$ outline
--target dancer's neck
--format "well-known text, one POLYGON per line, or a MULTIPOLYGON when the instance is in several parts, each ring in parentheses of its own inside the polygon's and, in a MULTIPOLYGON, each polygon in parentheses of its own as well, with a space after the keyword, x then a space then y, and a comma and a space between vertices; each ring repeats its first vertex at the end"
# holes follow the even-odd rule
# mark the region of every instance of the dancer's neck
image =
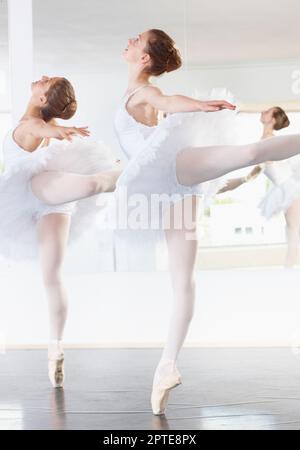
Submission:
POLYGON ((144 73, 140 71, 140 68, 132 67, 131 69, 129 66, 129 71, 128 86, 127 91, 128 93, 143 85, 151 84, 150 80, 151 76, 148 74, 144 73))
POLYGON ((269 138, 274 136, 274 131, 273 126, 269 125, 265 125, 264 128, 262 138, 263 139, 269 138))
POLYGON ((20 120, 26 120, 34 118, 42 118, 40 108, 30 103, 25 111, 25 112, 21 118, 20 120))

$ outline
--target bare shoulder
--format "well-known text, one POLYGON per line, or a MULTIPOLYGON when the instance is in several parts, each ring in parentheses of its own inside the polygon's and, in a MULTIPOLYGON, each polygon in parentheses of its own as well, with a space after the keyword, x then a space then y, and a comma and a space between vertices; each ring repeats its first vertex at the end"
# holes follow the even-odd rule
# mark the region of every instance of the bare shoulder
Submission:
POLYGON ((35 150, 38 146, 40 144, 41 138, 39 135, 38 127, 44 123, 46 123, 42 119, 36 118, 30 118, 25 120, 21 120, 16 127, 13 132, 13 138, 16 143, 22 148, 27 151, 31 152, 35 150))
POLYGON ((163 95, 162 91, 156 86, 151 85, 149 86, 148 86, 144 89, 143 89, 139 92, 144 95, 147 98, 149 98, 149 96, 163 95))
POLYGON ((141 105, 149 104, 151 100, 157 96, 163 95, 161 91, 158 87, 150 85, 144 88, 139 90, 136 94, 132 96, 128 103, 129 103, 129 108, 130 106, 135 107, 141 105))
POLYGON ((36 132, 40 126, 42 126, 46 124, 46 123, 43 119, 37 118, 30 118, 19 122, 18 126, 16 127, 14 132, 14 136, 21 139, 29 135, 33 135, 36 136, 36 132))

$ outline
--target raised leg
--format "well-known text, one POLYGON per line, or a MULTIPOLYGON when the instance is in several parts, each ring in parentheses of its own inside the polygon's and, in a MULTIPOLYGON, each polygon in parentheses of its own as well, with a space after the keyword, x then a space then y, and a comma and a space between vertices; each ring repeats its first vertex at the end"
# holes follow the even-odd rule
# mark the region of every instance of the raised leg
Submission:
POLYGON ((246 145, 232 145, 194 148, 188 148, 181 151, 177 156, 177 178, 181 184, 189 186, 197 184, 217 178, 237 169, 250 166, 268 161, 273 161, 286 159, 300 153, 300 134, 295 135, 281 136, 274 137, 250 144, 246 145))
POLYGON ((102 172, 94 175, 85 175, 54 171, 45 171, 34 176, 31 180, 31 189, 35 196, 48 205, 56 205, 74 201, 89 197, 104 192, 112 192, 115 188, 117 180, 121 173, 120 169, 115 171, 102 172))

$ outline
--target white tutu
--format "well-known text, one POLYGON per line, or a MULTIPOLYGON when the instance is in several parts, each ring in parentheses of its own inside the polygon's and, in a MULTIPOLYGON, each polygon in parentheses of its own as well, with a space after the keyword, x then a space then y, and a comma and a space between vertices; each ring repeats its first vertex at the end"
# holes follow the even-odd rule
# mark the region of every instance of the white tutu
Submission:
POLYGON ((288 160, 277 162, 268 163, 264 165, 264 172, 268 178, 272 181, 273 185, 269 190, 265 196, 260 202, 258 206, 263 216, 269 219, 273 216, 286 211, 297 198, 300 198, 300 178, 298 173, 299 169, 299 158, 295 157, 288 160))
POLYGON ((299 154, 287 160, 286 161, 290 169, 292 175, 294 179, 300 182, 300 156, 299 154))
POLYGON ((109 149, 102 143, 96 143, 86 139, 75 139, 71 142, 54 140, 48 147, 42 147, 31 153, 23 151, 13 140, 10 132, 4 142, 4 172, 0 177, 0 209, 1 213, 0 230, 0 255, 15 260, 36 258, 38 250, 36 232, 37 219, 42 216, 54 212, 72 214, 69 243, 75 242, 94 222, 98 214, 103 207, 103 201, 99 202, 99 194, 79 201, 55 206, 47 205, 39 200, 32 192, 30 186, 30 180, 32 176, 43 171, 62 171, 80 174, 92 174, 102 171, 116 169, 117 164, 113 158, 109 149))
POLYGON ((300 183, 293 179, 289 179, 281 185, 272 187, 266 195, 259 204, 259 207, 262 215, 268 219, 269 219, 273 216, 286 211, 297 198, 300 198, 300 183))
POLYGON ((179 183, 176 174, 176 157, 178 152, 189 147, 202 147, 231 144, 235 141, 235 122, 236 112, 229 110, 214 112, 178 113, 170 114, 154 127, 148 127, 135 121, 127 111, 125 106, 128 96, 121 105, 116 116, 115 125, 121 146, 131 158, 117 182, 117 188, 115 194, 115 215, 113 219, 117 221, 116 230, 117 236, 132 240, 132 243, 139 243, 140 239, 163 239, 163 220, 171 205, 188 196, 202 196, 204 206, 208 206, 210 201, 227 182, 227 176, 222 178, 188 187, 179 183), (156 203, 158 196, 162 196, 162 201, 156 203), (140 224, 135 218, 140 214, 140 224))

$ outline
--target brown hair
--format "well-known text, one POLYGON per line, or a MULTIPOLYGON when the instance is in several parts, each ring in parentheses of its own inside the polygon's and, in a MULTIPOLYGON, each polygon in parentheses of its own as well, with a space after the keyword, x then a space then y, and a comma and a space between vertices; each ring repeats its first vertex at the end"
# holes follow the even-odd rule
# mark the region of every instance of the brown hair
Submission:
POLYGON ((284 110, 280 107, 275 107, 273 113, 273 117, 275 120, 275 122, 274 129, 277 130, 277 131, 287 127, 290 125, 290 122, 288 117, 284 110))
POLYGON ((42 118, 47 122, 55 118, 58 118, 66 120, 71 118, 76 112, 77 108, 77 101, 76 101, 74 89, 70 82, 65 78, 58 78, 50 87, 46 93, 47 103, 41 110, 42 118))
POLYGON ((156 29, 150 29, 149 32, 149 37, 147 45, 145 49, 146 53, 148 53, 151 58, 151 63, 149 67, 144 72, 149 73, 154 76, 159 76, 166 72, 170 72, 175 70, 181 67, 182 63, 181 56, 179 50, 175 47, 175 43, 173 39, 168 35, 164 31, 156 29))

